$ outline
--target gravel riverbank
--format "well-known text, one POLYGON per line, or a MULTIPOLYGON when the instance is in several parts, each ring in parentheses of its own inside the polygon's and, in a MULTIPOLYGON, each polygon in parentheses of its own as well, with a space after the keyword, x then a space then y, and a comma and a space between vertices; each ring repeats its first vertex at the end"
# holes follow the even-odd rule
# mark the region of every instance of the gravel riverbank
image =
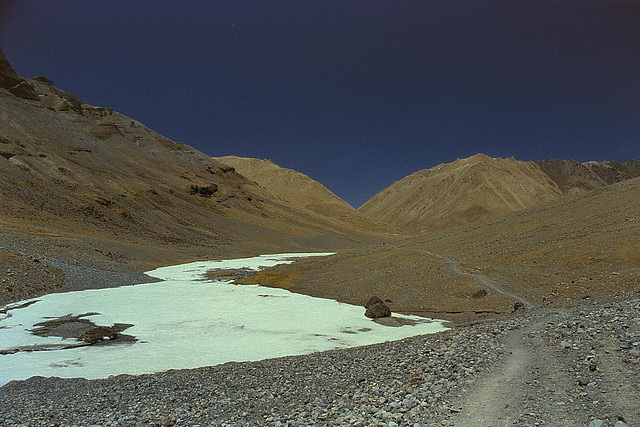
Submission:
MULTIPOLYGON (((79 259, 69 255, 64 249, 72 243, 66 243, 63 247, 52 247, 51 242, 47 239, 33 237, 29 239, 6 232, 0 232, 0 306, 13 302, 50 293, 77 291, 91 289, 100 289, 154 282, 160 281, 134 269, 119 267, 117 263, 104 261, 103 250, 83 251, 92 255, 79 259)), ((92 240, 79 238, 80 242, 72 241, 77 245, 85 244, 87 248, 94 247, 92 240)))
POLYGON ((638 337, 640 330, 640 301, 637 295, 627 294, 614 302, 582 303, 574 307, 543 307, 501 320, 457 328, 447 332, 370 346, 244 363, 233 363, 190 370, 177 370, 142 376, 121 375, 101 380, 34 378, 21 382, 11 382, 0 389, 0 424, 5 425, 274 425, 483 425, 482 420, 491 419, 493 425, 546 425, 585 426, 595 420, 602 419, 605 425, 640 425, 638 337))

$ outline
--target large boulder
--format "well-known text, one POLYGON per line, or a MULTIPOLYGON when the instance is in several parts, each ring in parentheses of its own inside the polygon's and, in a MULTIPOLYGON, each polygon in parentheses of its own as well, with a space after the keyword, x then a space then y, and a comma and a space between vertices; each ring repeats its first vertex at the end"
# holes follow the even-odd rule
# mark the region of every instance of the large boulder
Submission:
POLYGON ((372 296, 363 307, 368 308, 373 305, 378 304, 382 304, 384 303, 381 299, 376 296, 372 296))
POLYGON ((365 315, 366 317, 374 319, 387 317, 391 317, 391 309, 379 298, 373 295, 368 301, 365 305, 366 310, 365 315))

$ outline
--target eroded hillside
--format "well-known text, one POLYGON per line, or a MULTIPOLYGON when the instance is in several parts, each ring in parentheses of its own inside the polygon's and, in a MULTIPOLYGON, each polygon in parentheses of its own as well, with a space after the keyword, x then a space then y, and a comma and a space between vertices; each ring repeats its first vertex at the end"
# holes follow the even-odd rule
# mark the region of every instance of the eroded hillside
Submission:
POLYGON ((392 227, 370 219, 359 212, 320 183, 300 172, 280 166, 269 160, 232 156, 216 157, 216 159, 235 168, 241 174, 259 185, 275 196, 299 208, 312 212, 356 231, 390 235, 401 233, 400 231, 392 227))

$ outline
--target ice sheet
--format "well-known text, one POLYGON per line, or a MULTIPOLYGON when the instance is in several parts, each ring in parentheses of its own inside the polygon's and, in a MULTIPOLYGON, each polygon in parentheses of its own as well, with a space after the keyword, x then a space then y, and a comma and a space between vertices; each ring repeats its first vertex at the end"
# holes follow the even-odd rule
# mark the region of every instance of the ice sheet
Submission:
POLYGON ((38 302, 26 307, 9 311, 7 315, 0 315, 0 349, 29 345, 68 342, 59 338, 34 336, 28 330, 46 318, 97 312, 102 314, 87 317, 99 326, 120 323, 134 324, 125 333, 136 337, 139 341, 133 344, 95 346, 53 351, 22 352, 0 356, 0 386, 14 379, 24 379, 37 375, 44 376, 102 378, 112 375, 152 373, 172 369, 194 368, 234 361, 249 361, 282 356, 301 354, 342 347, 359 346, 445 330, 441 321, 411 316, 398 316, 422 321, 414 326, 391 327, 380 325, 364 316, 364 308, 329 300, 291 293, 285 290, 257 286, 241 286, 219 281, 205 280, 204 276, 209 269, 261 268, 289 262, 298 257, 331 255, 316 253, 270 255, 223 261, 205 261, 160 268, 146 274, 165 280, 161 282, 115 288, 51 294, 37 298, 38 302))

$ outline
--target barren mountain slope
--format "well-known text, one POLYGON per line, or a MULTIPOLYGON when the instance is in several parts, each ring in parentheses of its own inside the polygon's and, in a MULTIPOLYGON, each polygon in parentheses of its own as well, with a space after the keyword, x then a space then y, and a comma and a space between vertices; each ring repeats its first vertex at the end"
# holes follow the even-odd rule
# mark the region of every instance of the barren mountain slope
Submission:
POLYGON ((299 292, 324 297, 335 297, 341 301, 362 305, 373 294, 390 301, 391 310, 464 318, 496 312, 510 313, 518 300, 509 294, 514 295, 535 306, 548 301, 561 301, 593 297, 630 289, 637 289, 640 285, 640 178, 635 178, 575 196, 571 196, 516 212, 500 215, 470 224, 397 242, 349 250, 325 259, 305 260, 291 266, 278 267, 259 273, 261 280, 299 292), (453 267, 459 264, 458 270, 475 276, 460 276, 453 267), (489 279, 489 287, 483 277, 489 279))
POLYGON ((304 174, 294 170, 281 167, 269 160, 234 156, 215 157, 215 159, 233 167, 241 174, 261 186, 274 195, 299 208, 311 211, 343 224, 354 230, 393 234, 400 232, 390 226, 377 222, 366 217, 336 195, 323 185, 304 174))
POLYGON ((574 194, 598 188, 628 179, 640 176, 640 160, 630 160, 623 163, 611 161, 595 162, 596 161, 582 163, 569 159, 562 160, 558 159, 552 159, 550 160, 541 160, 535 162, 558 186, 563 193, 568 194, 574 194))
MULTIPOLYGON (((16 76, 0 52, 0 253, 0 260, 20 256, 32 264, 30 253, 35 248, 42 254, 110 268, 143 268, 209 256, 263 252, 344 248, 379 239, 363 231, 354 231, 345 226, 276 198, 226 165, 186 145, 163 137, 137 121, 109 109, 83 104, 70 94, 56 88, 44 77, 25 79, 16 76)), ((0 291, 0 301, 21 297, 12 279, 2 279, 0 287, 11 285, 12 289, 0 291)))
POLYGON ((556 199, 562 195, 556 184, 533 163, 518 161, 512 158, 506 159, 495 159, 482 154, 478 154, 471 157, 417 172, 404 178, 378 193, 360 208, 360 212, 373 219, 388 223, 406 231, 416 234, 441 229, 471 222, 501 213, 520 210, 535 205, 556 199))

